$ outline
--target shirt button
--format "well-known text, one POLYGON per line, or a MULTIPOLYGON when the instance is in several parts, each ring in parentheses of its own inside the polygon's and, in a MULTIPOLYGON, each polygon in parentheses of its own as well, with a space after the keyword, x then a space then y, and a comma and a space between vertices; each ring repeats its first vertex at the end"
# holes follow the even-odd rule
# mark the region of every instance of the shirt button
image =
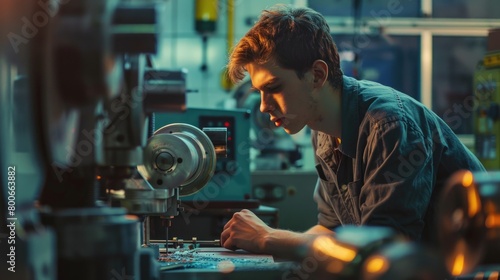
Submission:
POLYGON ((341 187, 341 188, 343 191, 347 190, 347 185, 343 184, 341 187))

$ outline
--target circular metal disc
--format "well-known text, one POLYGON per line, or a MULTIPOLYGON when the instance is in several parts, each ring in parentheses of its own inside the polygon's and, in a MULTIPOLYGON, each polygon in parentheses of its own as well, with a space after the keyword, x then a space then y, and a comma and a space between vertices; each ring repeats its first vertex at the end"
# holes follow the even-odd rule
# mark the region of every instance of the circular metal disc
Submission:
POLYGON ((169 134, 157 134, 150 138, 143 154, 143 158, 144 165, 138 167, 139 172, 146 178, 155 189, 172 189, 179 188, 188 178, 194 174, 198 166, 198 161, 196 156, 193 152, 194 148, 192 144, 177 136, 169 134), (163 153, 172 156, 172 161, 170 165, 161 163, 163 153), (181 164, 177 163, 177 159, 183 159, 181 164))

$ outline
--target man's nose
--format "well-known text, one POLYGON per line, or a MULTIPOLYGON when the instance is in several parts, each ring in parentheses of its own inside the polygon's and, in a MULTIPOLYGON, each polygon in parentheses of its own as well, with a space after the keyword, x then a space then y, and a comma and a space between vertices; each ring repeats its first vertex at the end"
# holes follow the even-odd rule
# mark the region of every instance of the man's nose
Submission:
POLYGON ((261 96, 260 111, 263 113, 268 113, 273 111, 274 109, 269 99, 268 101, 264 95, 265 94, 261 94, 261 96))

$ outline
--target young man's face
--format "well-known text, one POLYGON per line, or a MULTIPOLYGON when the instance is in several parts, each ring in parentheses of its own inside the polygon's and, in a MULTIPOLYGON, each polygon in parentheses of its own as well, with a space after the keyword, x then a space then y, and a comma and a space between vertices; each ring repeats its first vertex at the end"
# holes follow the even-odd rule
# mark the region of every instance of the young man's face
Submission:
POLYGON ((313 120, 317 111, 317 104, 313 97, 313 77, 312 72, 307 72, 303 78, 299 79, 295 71, 282 68, 276 65, 272 60, 264 64, 250 63, 245 66, 250 76, 253 87, 260 92, 261 98, 260 110, 264 113, 269 113, 271 122, 279 127, 283 127, 287 133, 294 134, 298 132, 313 120))

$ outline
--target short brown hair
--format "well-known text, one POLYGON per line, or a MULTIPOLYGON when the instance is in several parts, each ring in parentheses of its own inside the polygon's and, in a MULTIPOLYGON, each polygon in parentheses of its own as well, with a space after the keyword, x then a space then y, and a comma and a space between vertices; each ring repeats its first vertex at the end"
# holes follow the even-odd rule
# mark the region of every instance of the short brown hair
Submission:
POLYGON ((310 69, 314 61, 320 59, 325 61, 329 68, 329 83, 335 88, 340 88, 342 80, 342 75, 337 48, 330 33, 329 27, 323 16, 314 10, 307 8, 295 8, 280 5, 268 10, 264 10, 256 24, 250 29, 234 48, 229 58, 228 69, 228 75, 235 82, 243 79, 245 70, 244 66, 249 63, 265 63, 272 59, 276 61, 280 67, 295 70, 299 78, 303 78, 305 72, 310 69))

